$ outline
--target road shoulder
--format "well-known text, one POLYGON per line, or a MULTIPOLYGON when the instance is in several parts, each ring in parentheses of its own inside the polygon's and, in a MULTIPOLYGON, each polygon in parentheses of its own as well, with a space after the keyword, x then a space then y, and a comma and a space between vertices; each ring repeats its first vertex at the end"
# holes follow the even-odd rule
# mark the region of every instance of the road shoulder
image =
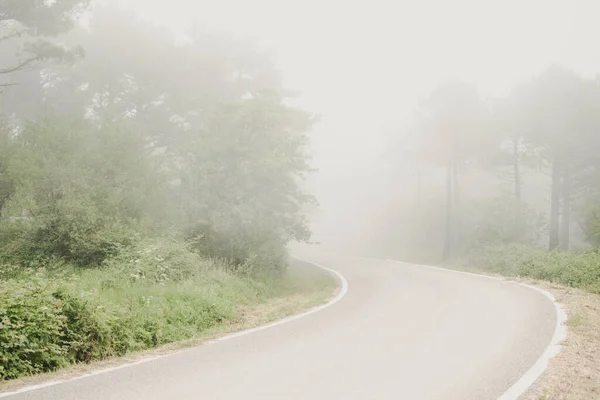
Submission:
POLYGON ((0 382, 0 398, 16 392, 26 391, 39 387, 44 387, 117 369, 131 366, 174 354, 184 350, 209 344, 229 335, 253 329, 324 306, 337 297, 340 290, 340 283, 329 273, 315 268, 316 272, 311 272, 296 289, 292 288, 288 294, 284 296, 273 297, 260 304, 242 305, 238 307, 236 319, 209 329, 193 339, 166 345, 155 349, 129 354, 123 357, 84 364, 74 365, 56 372, 36 375, 15 380, 0 382))
POLYGON ((600 295, 593 294, 580 290, 537 281, 523 281, 549 291, 563 307, 568 316, 567 324, 568 330, 567 338, 562 343, 562 351, 550 361, 548 369, 526 396, 525 400, 595 400, 600 399, 600 295))
MULTIPOLYGON (((512 277, 508 279, 545 290, 553 296, 567 315, 567 338, 561 342, 561 351, 554 357, 550 359, 547 370, 522 397, 523 400, 600 400, 600 295, 543 281, 512 277)), ((475 273, 500 278, 499 274, 492 274, 476 269, 457 266, 447 268, 463 272, 475 273)))

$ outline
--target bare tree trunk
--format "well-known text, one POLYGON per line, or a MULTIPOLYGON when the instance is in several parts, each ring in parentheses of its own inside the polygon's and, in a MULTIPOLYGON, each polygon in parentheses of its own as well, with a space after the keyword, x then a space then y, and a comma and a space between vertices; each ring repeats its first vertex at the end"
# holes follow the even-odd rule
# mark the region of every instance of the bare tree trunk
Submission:
POLYGON ((562 205, 562 218, 560 226, 560 246, 561 250, 568 250, 570 246, 570 224, 571 202, 571 189, 572 181, 571 172, 569 167, 566 163, 563 168, 562 194, 563 198, 562 205))
POLYGON ((454 200, 456 206, 460 203, 460 195, 459 174, 459 169, 457 164, 454 164, 452 168, 453 176, 453 180, 454 200))
POLYGON ((454 249, 461 244, 461 219, 460 196, 459 171, 459 164, 454 162, 453 169, 453 188, 454 192, 453 215, 453 222, 452 226, 453 230, 453 236, 452 241, 454 249))
POLYGON ((451 253, 452 239, 452 220, 453 222, 452 213, 453 208, 452 205, 452 163, 450 162, 447 167, 446 192, 446 220, 445 233, 443 255, 443 260, 446 261, 450 258, 451 253))
POLYGON ((560 159, 556 156, 553 163, 552 178, 551 200, 550 219, 549 244, 549 250, 556 249, 559 245, 559 225, 560 203, 561 181, 560 183, 561 171, 560 159))
POLYGON ((521 208, 522 196, 522 184, 520 168, 519 146, 519 140, 516 136, 513 140, 513 163, 514 185, 514 189, 515 203, 514 208, 514 228, 518 239, 522 239, 523 231, 522 227, 523 225, 521 208))
POLYGON ((422 167, 418 166, 417 173, 417 198, 418 206, 421 202, 422 198, 422 173, 421 168, 422 167))
POLYGON ((522 195, 522 185, 520 169, 520 162, 518 150, 518 140, 516 137, 513 141, 513 146, 514 156, 513 160, 514 178, 514 187, 515 199, 517 200, 517 204, 521 203, 522 195))

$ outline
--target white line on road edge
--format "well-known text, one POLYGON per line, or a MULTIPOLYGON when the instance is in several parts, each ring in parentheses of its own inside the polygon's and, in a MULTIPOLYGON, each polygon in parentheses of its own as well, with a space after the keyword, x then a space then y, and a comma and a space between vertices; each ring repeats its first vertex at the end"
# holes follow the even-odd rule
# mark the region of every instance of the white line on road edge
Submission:
POLYGON ((473 276, 496 280, 504 281, 520 285, 536 291, 540 293, 550 300, 554 305, 556 312, 557 324, 553 336, 550 343, 544 352, 534 365, 514 384, 497 399, 500 400, 518 400, 520 396, 530 389, 540 376, 544 373, 548 366, 549 360, 558 355, 561 349, 561 342, 567 338, 567 329, 565 324, 567 320, 567 315, 551 293, 547 291, 534 286, 506 279, 467 272, 452 270, 438 267, 406 263, 390 259, 386 259, 386 261, 401 264, 443 271, 447 272, 473 276))
MULTIPOLYGON (((331 269, 310 261, 294 257, 297 260, 311 264, 324 270, 335 277, 340 283, 339 293, 331 300, 327 303, 297 315, 288 317, 259 327, 249 329, 235 333, 210 341, 206 342, 198 347, 214 344, 238 337, 243 336, 294 321, 312 314, 316 313, 334 305, 345 297, 348 291, 349 286, 345 277, 337 271, 331 269)), ((0 398, 4 398, 12 396, 42 389, 90 377, 131 367, 175 355, 191 349, 189 348, 165 355, 151 357, 134 362, 115 367, 100 370, 69 379, 49 382, 33 386, 29 386, 13 392, 0 393, 0 398)))
POLYGON ((542 355, 534 365, 528 370, 526 374, 503 394, 498 400, 516 400, 529 389, 546 370, 548 366, 550 359, 558 355, 561 349, 561 342, 565 340, 567 336, 567 330, 566 325, 567 319, 567 315, 560 305, 556 300, 552 294, 545 290, 526 284, 514 282, 539 292, 548 298, 555 305, 557 322, 554 334, 550 343, 542 355))
POLYGON ((241 336, 266 329, 296 320, 320 311, 333 305, 341 300, 348 292, 348 284, 346 278, 338 272, 334 270, 304 259, 296 258, 296 259, 316 266, 328 272, 338 279, 341 285, 339 293, 329 302, 298 315, 292 316, 286 318, 266 325, 232 334, 216 339, 207 343, 210 344, 219 342, 241 336))

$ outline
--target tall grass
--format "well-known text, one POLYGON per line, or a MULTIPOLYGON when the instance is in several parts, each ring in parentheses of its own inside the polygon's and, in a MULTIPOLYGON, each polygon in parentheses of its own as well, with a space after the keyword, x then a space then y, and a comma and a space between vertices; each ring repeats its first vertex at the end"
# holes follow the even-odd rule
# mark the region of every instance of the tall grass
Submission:
POLYGON ((185 245, 173 241, 165 243, 147 243, 132 249, 109 261, 100 269, 65 268, 62 263, 58 268, 32 271, 3 267, 0 282, 0 380, 12 379, 36 373, 52 371, 70 364, 101 360, 196 337, 214 326, 236 320, 241 306, 261 304, 271 298, 314 289, 309 281, 277 279, 256 279, 230 272, 224 264, 203 258, 187 249, 185 245))
POLYGON ((461 263, 477 269, 512 277, 527 277, 551 282, 572 287, 580 288, 595 293, 600 293, 600 254, 595 251, 548 251, 542 248, 528 245, 516 244, 496 245, 485 246, 471 252, 463 259, 461 263))

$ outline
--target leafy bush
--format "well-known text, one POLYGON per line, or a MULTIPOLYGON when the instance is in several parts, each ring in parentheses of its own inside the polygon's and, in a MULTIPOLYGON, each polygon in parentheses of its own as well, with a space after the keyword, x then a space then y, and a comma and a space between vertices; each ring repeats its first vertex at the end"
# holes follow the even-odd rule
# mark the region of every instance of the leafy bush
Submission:
POLYGON ((518 275, 518 268, 520 264, 529 260, 543 257, 545 250, 534 246, 514 243, 508 244, 496 244, 486 245, 474 248, 466 254, 462 262, 476 268, 491 272, 509 276, 514 276, 518 275))
POLYGON ((543 256, 529 259, 519 265, 518 272, 521 275, 543 280, 547 280, 573 287, 583 288, 595 292, 600 292, 600 254, 593 252, 562 252, 554 251, 543 254, 543 256))
POLYGON ((198 225, 188 234, 190 246, 198 253, 222 260, 231 267, 232 271, 252 276, 262 276, 269 275, 276 276, 280 275, 285 271, 287 264, 287 253, 285 243, 275 231, 260 230, 255 227, 234 231, 221 232, 204 225, 198 225))
POLYGON ((159 240, 148 240, 137 243, 125 249, 116 256, 104 262, 104 267, 111 269, 119 269, 131 279, 136 280, 147 280, 153 283, 164 284, 170 282, 179 282, 209 270, 215 265, 203 258, 199 254, 192 251, 189 244, 169 238, 163 238, 159 240))
POLYGON ((508 276, 520 276, 547 281, 600 293, 600 254, 594 251, 587 251, 579 252, 575 251, 565 252, 555 251, 549 252, 542 248, 519 244, 508 244, 482 247, 469 253, 463 263, 475 268, 508 276))
POLYGON ((47 264, 58 258, 82 267, 97 266, 134 242, 154 224, 156 218, 162 217, 165 176, 159 169, 155 159, 140 150, 145 144, 143 136, 133 129, 123 132, 124 126, 114 123, 96 127, 83 119, 45 119, 26 126, 14 139, 12 145, 13 156, 9 158, 7 174, 19 182, 4 211, 9 218, 2 219, 0 239, 5 248, 3 252, 10 261, 31 266, 47 264))
POLYGON ((66 349, 65 353, 68 363, 89 362, 94 359, 107 357, 103 350, 110 344, 107 343, 110 336, 109 327, 104 323, 104 319, 100 308, 87 299, 74 296, 63 289, 59 289, 52 295, 62 302, 62 314, 66 322, 61 334, 60 341, 61 345, 66 349))
POLYGON ((67 320, 62 313, 62 302, 53 295, 52 290, 48 288, 48 282, 37 280, 26 283, 22 282, 11 281, 1 284, 0 293, 0 380, 16 378, 25 375, 54 370, 66 364, 65 354, 67 349, 60 342, 67 320))
POLYGON ((105 261, 102 268, 84 270, 62 264, 35 272, 3 265, 0 276, 0 380, 55 370, 68 364, 89 362, 121 355, 195 337, 215 325, 236 318, 236 306, 261 302, 273 293, 274 281, 259 281, 231 273, 222 264, 204 259, 190 250, 188 245, 171 239, 144 242, 123 250, 118 256, 105 261))
POLYGON ((517 242, 526 243, 536 243, 544 230, 546 224, 543 216, 528 205, 507 196, 503 196, 495 198, 486 199, 474 204, 469 204, 468 212, 463 212, 465 219, 465 227, 468 247, 472 248, 490 244, 508 244, 517 242))
POLYGON ((600 196, 597 195, 587 200, 583 207, 582 216, 583 216, 581 225, 588 242, 596 247, 600 247, 600 196))
POLYGON ((43 267, 56 264, 59 260, 82 267, 98 267, 107 259, 117 255, 120 251, 136 242, 139 238, 139 232, 132 227, 121 223, 97 216, 92 216, 90 210, 81 212, 71 209, 66 209, 54 215, 47 215, 35 221, 23 222, 6 222, 0 225, 14 225, 7 228, 0 228, 0 231, 12 231, 12 237, 3 244, 1 257, 4 262, 8 262, 26 267, 43 267), (22 225, 18 229, 15 225, 22 225))

